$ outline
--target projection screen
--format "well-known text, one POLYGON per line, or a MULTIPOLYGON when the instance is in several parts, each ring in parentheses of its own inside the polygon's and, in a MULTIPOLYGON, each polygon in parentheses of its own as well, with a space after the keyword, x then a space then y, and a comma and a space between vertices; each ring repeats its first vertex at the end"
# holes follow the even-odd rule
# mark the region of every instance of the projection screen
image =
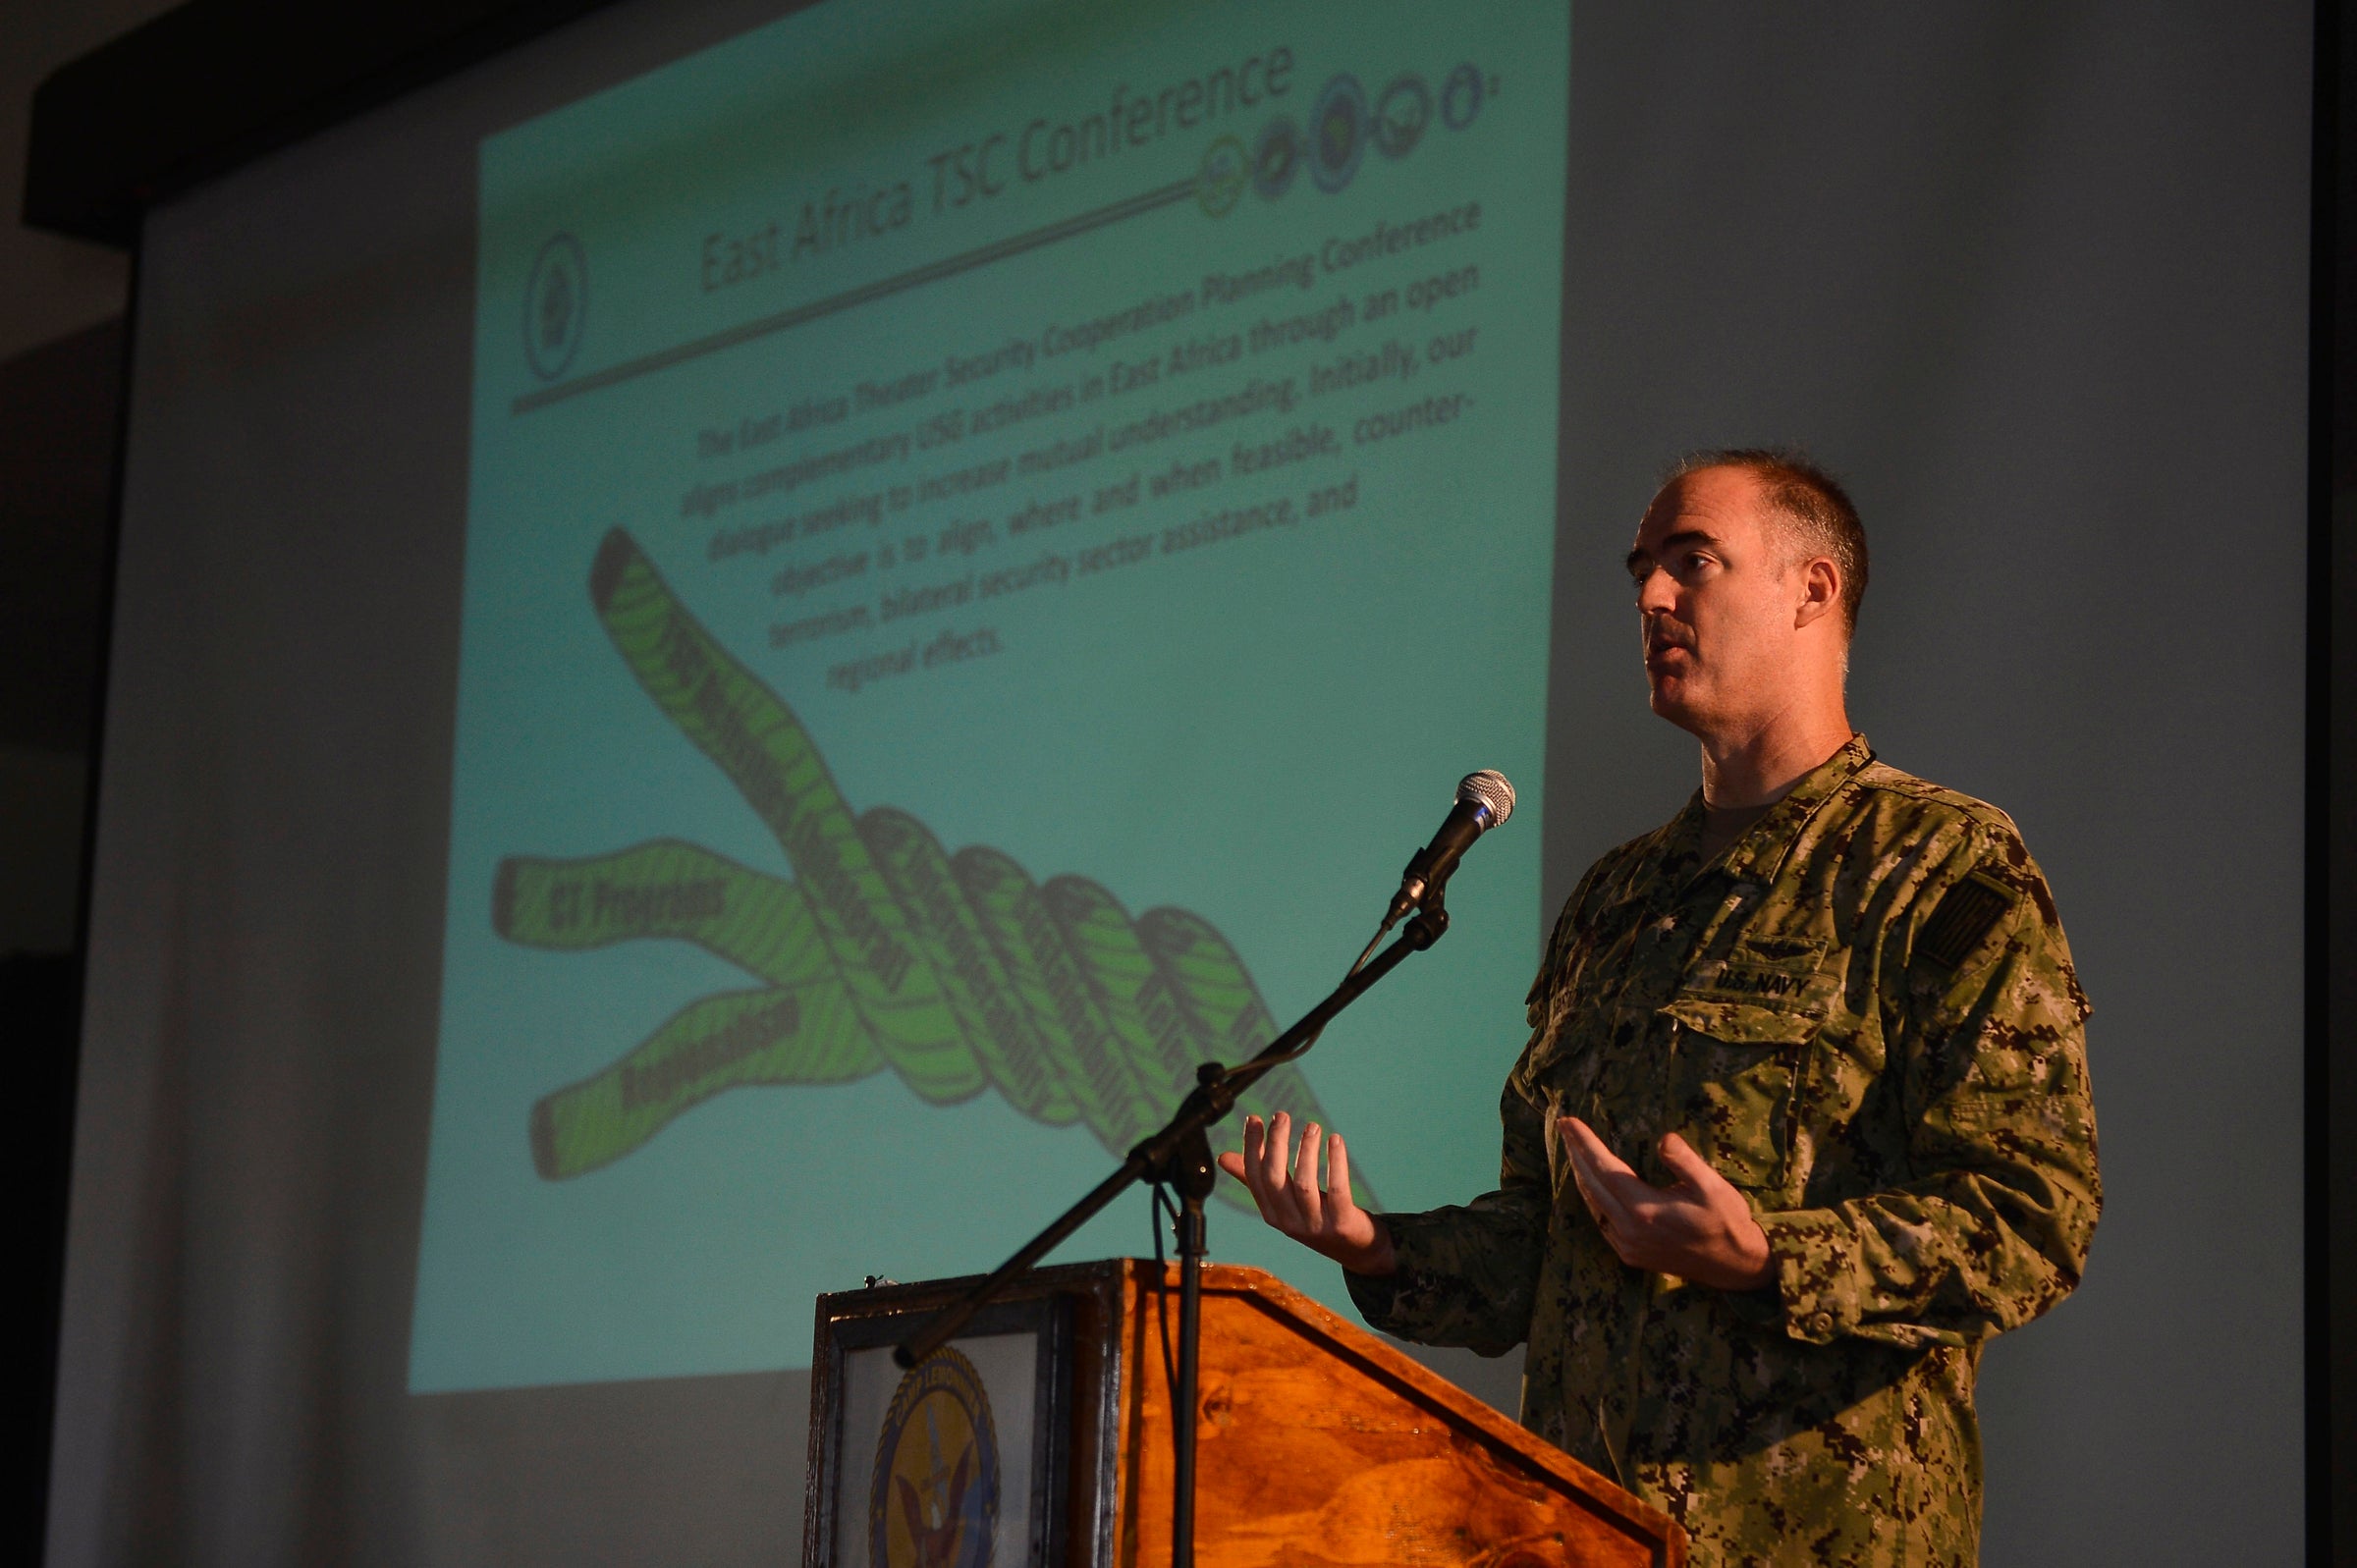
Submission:
MULTIPOLYGON (((798 1551, 813 1294, 985 1269, 1103 1174, 1211 1060, 1244 1055, 1339 979, 1464 771, 1504 770, 1520 801, 1452 886, 1453 928, 1252 1100, 1345 1130, 1367 1203, 1415 1210, 1484 1190, 1540 936, 1595 855, 1674 813, 1695 784, 1692 743, 1646 714, 1619 555, 1663 464, 1693 447, 1796 440, 1853 483, 1876 552, 1852 676, 1853 716, 1889 760, 2007 808, 2052 876, 2085 984, 2109 1205, 2083 1290, 1985 1361, 1989 1561, 2287 1559, 2300 1537, 2298 1223, 2217 1189, 2297 1190, 2307 28, 2302 7, 1947 13, 1581 4, 623 3, 160 207, 143 234, 51 1522, 53 1561, 773 1561, 798 1551)), ((1350 1312, 1339 1272, 1266 1231, 1232 1188, 1212 1212, 1212 1248, 1350 1312)), ((1062 1260, 1150 1251, 1142 1196, 1084 1228, 1062 1260)), ((1510 1410, 1516 1362, 1430 1359, 1510 1410)))

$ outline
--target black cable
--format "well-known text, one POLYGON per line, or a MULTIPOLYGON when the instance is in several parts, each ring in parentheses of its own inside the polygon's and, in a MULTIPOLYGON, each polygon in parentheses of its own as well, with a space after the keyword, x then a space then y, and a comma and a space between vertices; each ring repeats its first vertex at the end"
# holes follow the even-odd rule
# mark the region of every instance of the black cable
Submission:
POLYGON ((1178 1417, 1175 1396, 1178 1385, 1177 1365, 1168 1313, 1167 1266, 1163 1249, 1163 1217, 1167 1214, 1175 1229, 1179 1219, 1178 1206, 1163 1182, 1152 1183, 1152 1224, 1154 1247, 1156 1303, 1159 1332, 1166 1373, 1166 1387, 1174 1394, 1174 1429, 1178 1417))

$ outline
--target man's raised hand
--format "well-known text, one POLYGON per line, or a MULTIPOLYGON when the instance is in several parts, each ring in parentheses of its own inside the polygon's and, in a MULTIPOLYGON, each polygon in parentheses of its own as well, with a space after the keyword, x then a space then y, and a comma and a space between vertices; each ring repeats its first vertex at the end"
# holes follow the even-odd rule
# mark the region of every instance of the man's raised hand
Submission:
POLYGON ((1657 1188, 1645 1182, 1579 1118, 1565 1116, 1557 1121, 1578 1190, 1601 1233, 1625 1265, 1727 1290, 1749 1290, 1768 1284, 1775 1274, 1766 1236, 1741 1194, 1675 1133, 1666 1134, 1658 1147, 1664 1162, 1678 1178, 1670 1188, 1657 1188))
POLYGON ((1386 1275, 1398 1266, 1389 1232, 1381 1218, 1358 1207, 1351 1197, 1346 1147, 1339 1132, 1328 1139, 1319 1125, 1311 1122, 1303 1129, 1297 1159, 1292 1151, 1290 1117, 1280 1110, 1267 1125, 1256 1114, 1245 1117, 1242 1153, 1222 1153, 1217 1159, 1222 1169, 1246 1184, 1264 1219, 1275 1228, 1359 1274, 1386 1275), (1327 1180, 1322 1187, 1316 1180, 1321 1143, 1326 1147, 1327 1180))

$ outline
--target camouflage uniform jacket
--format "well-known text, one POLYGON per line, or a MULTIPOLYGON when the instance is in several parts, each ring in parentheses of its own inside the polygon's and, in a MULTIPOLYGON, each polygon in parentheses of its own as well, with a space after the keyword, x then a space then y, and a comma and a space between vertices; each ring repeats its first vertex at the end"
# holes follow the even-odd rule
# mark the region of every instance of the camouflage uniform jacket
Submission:
POLYGON ((2077 1282, 2101 1203, 2082 1024, 2088 1012, 2046 882, 2002 812, 1883 766, 1856 735, 1708 866, 1698 862, 1702 802, 1596 863, 1562 911, 1528 1000, 1532 1037, 1505 1085, 1501 1189, 1460 1208, 1387 1217, 1400 1264, 1393 1276, 1348 1280, 1367 1321, 1403 1338, 1499 1354, 1527 1338, 1522 1423, 1682 1522, 1695 1563, 1969 1564, 1977 1559, 1981 1467, 1972 1390, 1981 1345, 2057 1303, 2077 1282), (1674 1129, 1747 1197, 1772 1246, 1773 1284, 1734 1294, 1625 1267, 1602 1238, 1577 1195, 1553 1120, 1576 1113, 1650 1182, 1669 1184, 1654 1145, 1674 1129))

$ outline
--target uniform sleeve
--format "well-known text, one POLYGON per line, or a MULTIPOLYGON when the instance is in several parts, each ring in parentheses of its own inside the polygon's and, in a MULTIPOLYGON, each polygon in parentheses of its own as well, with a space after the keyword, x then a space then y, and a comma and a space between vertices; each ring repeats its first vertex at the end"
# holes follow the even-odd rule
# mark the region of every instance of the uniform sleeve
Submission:
POLYGON ((1526 1092, 1524 1068, 1561 1024, 1553 997, 1565 956, 1579 937, 1579 920, 1599 872, 1593 868, 1563 907, 1526 1000, 1531 1037, 1500 1099, 1503 1139, 1500 1187, 1463 1206, 1383 1217, 1398 1258, 1396 1272, 1379 1277, 1344 1272, 1352 1299, 1372 1326, 1411 1342, 1470 1348, 1483 1355, 1502 1355, 1527 1337, 1551 1216, 1553 1190, 1546 1151, 1544 1111, 1526 1092))
POLYGON ((1891 1188, 1827 1207, 1758 1217, 1770 1242, 1785 1332, 1818 1344, 1850 1334, 1908 1346, 1974 1341, 2029 1322, 2070 1293, 2080 1277, 2100 1209, 2096 1133, 2082 1029, 2088 1010, 2049 891, 2017 838, 1959 856, 1885 953, 1889 1070, 1901 1073, 1906 1179, 1891 1188))
POLYGON ((1551 1210, 1551 1189, 1544 1151, 1542 1114, 1509 1083, 1501 1099, 1506 1140, 1500 1187, 1464 1206, 1384 1217, 1398 1258, 1396 1272, 1382 1277, 1345 1273, 1351 1296, 1371 1325, 1398 1337, 1424 1344, 1461 1346, 1491 1357, 1505 1353, 1527 1337, 1551 1210))

